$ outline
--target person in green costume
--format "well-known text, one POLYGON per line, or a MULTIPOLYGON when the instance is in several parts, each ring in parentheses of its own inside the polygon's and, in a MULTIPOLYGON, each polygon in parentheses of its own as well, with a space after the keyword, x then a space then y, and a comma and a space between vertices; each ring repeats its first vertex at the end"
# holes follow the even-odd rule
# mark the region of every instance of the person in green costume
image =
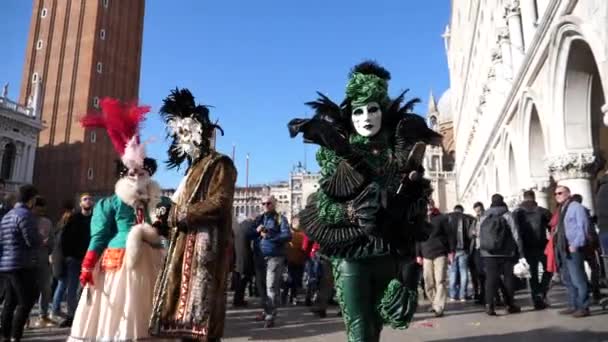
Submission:
POLYGON ((354 67, 350 74, 344 101, 339 106, 320 92, 318 100, 306 103, 316 111, 311 119, 293 119, 288 126, 292 138, 302 132, 305 142, 321 145, 316 155, 322 174, 319 189, 299 216, 301 225, 309 237, 320 244, 322 254, 332 259, 335 282, 349 341, 378 342, 383 325, 404 330, 409 325, 417 306, 417 285, 420 275, 420 266, 415 263, 415 243, 425 239, 426 224, 425 219, 427 202, 432 191, 429 181, 423 178, 422 158, 427 144, 440 145, 442 136, 428 128, 423 118, 410 112, 419 99, 414 99, 404 103, 405 92, 393 99, 389 98, 388 91, 389 72, 374 62, 366 61, 354 67))

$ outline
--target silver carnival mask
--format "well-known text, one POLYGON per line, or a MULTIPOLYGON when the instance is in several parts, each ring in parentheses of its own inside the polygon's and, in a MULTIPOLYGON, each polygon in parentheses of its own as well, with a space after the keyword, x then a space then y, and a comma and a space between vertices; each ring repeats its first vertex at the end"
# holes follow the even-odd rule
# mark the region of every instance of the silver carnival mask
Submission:
POLYGON ((203 131, 201 123, 190 117, 186 118, 171 120, 168 124, 173 136, 177 139, 177 144, 181 152, 188 155, 193 159, 197 159, 200 154, 199 146, 202 144, 202 137, 203 131))

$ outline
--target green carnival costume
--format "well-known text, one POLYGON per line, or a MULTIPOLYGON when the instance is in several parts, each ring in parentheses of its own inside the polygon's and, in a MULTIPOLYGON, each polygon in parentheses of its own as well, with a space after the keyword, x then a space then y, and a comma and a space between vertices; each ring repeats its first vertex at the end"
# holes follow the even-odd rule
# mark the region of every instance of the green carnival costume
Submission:
POLYGON ((365 62, 352 69, 346 91, 346 99, 339 106, 320 93, 318 100, 307 104, 317 111, 312 119, 294 119, 288 124, 292 138, 301 132, 306 142, 321 145, 317 157, 322 173, 319 190, 300 214, 300 223, 310 238, 320 243, 322 254, 332 258, 335 283, 345 322, 349 341, 379 341, 383 324, 400 329, 406 329, 417 307, 417 285, 421 268, 415 263, 415 242, 424 239, 426 206, 431 190, 430 183, 422 177, 424 171, 420 165, 426 144, 440 144, 441 136, 428 128, 423 118, 411 113, 412 106, 420 100, 415 99, 403 104, 405 92, 393 100, 388 97, 389 72, 373 62, 365 62))

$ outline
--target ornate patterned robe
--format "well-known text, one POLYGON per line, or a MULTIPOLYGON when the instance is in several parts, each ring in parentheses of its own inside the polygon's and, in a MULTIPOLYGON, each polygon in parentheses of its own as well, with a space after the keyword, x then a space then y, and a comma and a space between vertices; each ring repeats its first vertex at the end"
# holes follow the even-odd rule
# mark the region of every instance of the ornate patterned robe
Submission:
POLYGON ((180 186, 169 220, 172 231, 170 245, 163 269, 157 280, 154 295, 154 307, 150 324, 150 332, 153 336, 168 337, 195 338, 205 341, 209 338, 217 338, 222 336, 224 327, 226 304, 226 289, 233 243, 232 220, 232 205, 237 172, 231 160, 226 156, 214 152, 192 165, 187 174, 184 185, 180 186), (186 212, 186 224, 177 225, 176 218, 179 212, 186 212))

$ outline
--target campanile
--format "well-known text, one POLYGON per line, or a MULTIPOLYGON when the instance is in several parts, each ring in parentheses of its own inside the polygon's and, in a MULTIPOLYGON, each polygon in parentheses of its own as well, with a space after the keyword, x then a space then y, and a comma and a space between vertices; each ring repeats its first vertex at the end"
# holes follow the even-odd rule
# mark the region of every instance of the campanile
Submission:
POLYGON ((34 82, 42 82, 40 103, 42 120, 47 128, 40 133, 33 179, 41 194, 49 200, 50 216, 56 216, 59 205, 63 200, 76 198, 81 192, 90 192, 99 196, 111 193, 116 180, 114 160, 118 158, 104 131, 100 129, 84 129, 77 123, 80 116, 97 108, 101 97, 110 96, 129 101, 138 99, 144 16, 145 0, 34 0, 20 95, 20 103, 27 103, 34 90, 34 82))

